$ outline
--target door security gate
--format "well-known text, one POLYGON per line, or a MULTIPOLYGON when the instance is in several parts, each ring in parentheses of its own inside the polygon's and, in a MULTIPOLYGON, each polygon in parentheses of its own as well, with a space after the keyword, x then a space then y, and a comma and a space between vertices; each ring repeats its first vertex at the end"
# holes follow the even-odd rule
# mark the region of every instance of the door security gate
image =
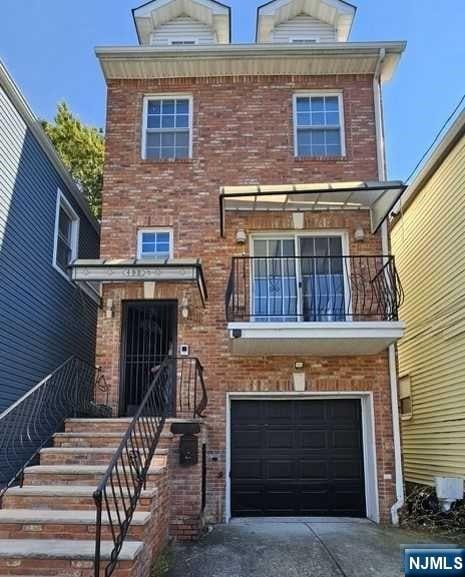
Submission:
MULTIPOLYGON (((125 416, 133 415, 141 403, 149 387, 156 375, 158 368, 167 356, 174 357, 176 352, 177 301, 152 301, 132 301, 123 303, 123 315, 121 361, 120 415, 125 416)), ((175 387, 167 404, 171 407, 175 406, 175 387)), ((177 370, 173 363, 173 371, 177 370)))

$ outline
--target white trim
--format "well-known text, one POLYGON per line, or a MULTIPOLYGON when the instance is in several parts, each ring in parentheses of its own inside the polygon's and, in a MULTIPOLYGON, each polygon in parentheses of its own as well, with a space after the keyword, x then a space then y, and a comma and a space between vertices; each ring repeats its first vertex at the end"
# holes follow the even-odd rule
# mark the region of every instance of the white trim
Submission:
MULTIPOLYGON (((341 157, 346 157, 345 126, 344 103, 343 90, 319 90, 303 91, 299 90, 294 92, 293 97, 293 130, 294 152, 294 157, 298 158, 302 156, 298 154, 297 125, 297 98, 302 97, 312 97, 319 96, 336 97, 338 98, 339 118, 340 142, 341 148, 341 157)), ((302 158, 315 158, 315 156, 306 156, 302 158)), ((319 158, 321 155, 317 155, 319 158)), ((332 158, 330 155, 328 158, 332 158)))
POLYGON ((173 228, 164 227, 149 227, 145 228, 138 229, 137 234, 137 259, 142 260, 153 260, 156 256, 147 257, 142 255, 142 235, 145 233, 169 233, 169 259, 174 259, 174 255, 173 228))
POLYGON ((60 208, 63 208, 72 221, 72 237, 71 256, 70 263, 71 263, 78 258, 79 240, 79 232, 80 220, 78 215, 60 189, 58 189, 57 195, 55 217, 53 253, 52 264, 54 269, 70 282, 74 284, 71 278, 57 263, 58 234, 59 230, 59 218, 60 208))
MULTIPOLYGON (((193 110, 194 100, 192 94, 178 93, 164 93, 160 94, 146 94, 143 98, 143 115, 141 124, 142 128, 141 143, 141 156, 142 160, 152 160, 155 162, 160 161, 162 162, 170 159, 147 159, 146 154, 147 122, 148 120, 148 102, 152 100, 189 100, 189 106, 188 127, 189 135, 189 153, 188 158, 191 159, 193 154, 193 110)), ((175 161, 184 159, 172 159, 175 161)))
POLYGON ((290 392, 242 392, 226 393, 226 439, 225 472, 226 485, 225 504, 225 523, 229 522, 231 517, 231 403, 235 400, 246 400, 255 399, 259 400, 300 399, 336 399, 345 398, 360 399, 362 412, 362 429, 364 464, 366 511, 367 518, 378 524, 380 520, 379 505, 377 460, 376 449, 376 437, 373 392, 367 391, 355 392, 351 391, 313 392, 307 391, 302 393, 290 392))

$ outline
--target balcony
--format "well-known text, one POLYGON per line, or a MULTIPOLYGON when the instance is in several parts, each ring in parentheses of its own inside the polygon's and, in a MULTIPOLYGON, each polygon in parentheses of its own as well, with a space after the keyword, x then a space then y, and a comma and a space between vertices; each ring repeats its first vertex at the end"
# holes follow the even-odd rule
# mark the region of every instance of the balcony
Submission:
POLYGON ((226 294, 226 313, 232 353, 239 355, 308 355, 327 356, 370 355, 377 354, 386 349, 403 335, 404 325, 398 319, 398 311, 404 297, 392 256, 320 256, 306 257, 277 257, 234 257, 226 294))

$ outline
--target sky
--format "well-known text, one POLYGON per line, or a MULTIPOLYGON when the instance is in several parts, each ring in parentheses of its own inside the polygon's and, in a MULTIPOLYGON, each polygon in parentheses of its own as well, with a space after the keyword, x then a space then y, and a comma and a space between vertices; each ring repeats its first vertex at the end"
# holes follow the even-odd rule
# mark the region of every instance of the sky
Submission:
MULTIPOLYGON (((352 41, 407 40, 408 46, 395 76, 384 88, 386 141, 389 178, 405 180, 465 92, 465 0, 352 0, 358 9, 351 37, 352 41)), ((0 57, 5 63, 37 115, 46 119, 53 118, 57 103, 64 100, 82 121, 103 128, 105 123, 105 83, 93 50, 97 46, 137 44, 131 9, 145 2, 134 0, 0 0, 0 57)), ((254 41, 256 7, 266 0, 222 0, 232 8, 234 42, 254 41)))

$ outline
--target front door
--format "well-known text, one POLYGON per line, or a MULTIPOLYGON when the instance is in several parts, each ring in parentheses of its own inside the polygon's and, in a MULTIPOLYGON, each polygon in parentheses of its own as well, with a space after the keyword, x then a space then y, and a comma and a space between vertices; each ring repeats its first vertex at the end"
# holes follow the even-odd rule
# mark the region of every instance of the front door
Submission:
MULTIPOLYGON (((123 303, 122 338, 120 409, 120 416, 131 416, 136 412, 155 376, 157 367, 169 356, 175 356, 176 349, 177 305, 176 301, 155 301, 132 301, 123 303)), ((168 405, 173 406, 175 402, 174 391, 168 405)))

